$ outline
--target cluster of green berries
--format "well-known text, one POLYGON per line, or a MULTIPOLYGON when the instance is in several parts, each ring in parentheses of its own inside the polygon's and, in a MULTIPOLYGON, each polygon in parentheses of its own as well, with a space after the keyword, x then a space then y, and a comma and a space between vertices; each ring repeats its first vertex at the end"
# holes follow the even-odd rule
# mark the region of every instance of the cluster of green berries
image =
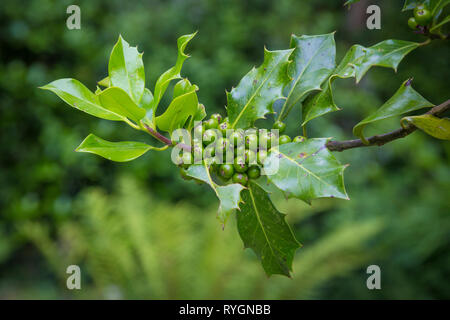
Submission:
MULTIPOLYGON (((271 148, 271 143, 273 139, 273 134, 266 130, 245 132, 241 129, 235 130, 227 137, 227 130, 231 128, 227 118, 223 119, 220 114, 213 114, 210 118, 195 127, 191 146, 192 153, 184 152, 180 160, 181 174, 185 179, 190 179, 187 175, 185 170, 192 164, 194 159, 202 159, 209 164, 210 170, 225 182, 230 180, 234 183, 238 183, 244 186, 248 184, 249 179, 258 179, 261 174, 261 169, 267 156, 267 150, 271 148), (222 163, 216 163, 215 150, 220 151, 224 157, 222 163), (227 159, 227 150, 234 148, 234 152, 229 154, 233 154, 235 159, 227 159), (202 137, 201 141, 194 137, 202 137)), ((293 140, 287 135, 282 135, 278 139, 279 146, 280 145, 292 142, 302 142, 306 139, 301 136, 297 136, 293 140)), ((286 128, 286 124, 282 122, 278 121, 273 124, 273 129, 277 129, 282 134, 286 128)))
POLYGON ((408 25, 411 29, 415 30, 420 27, 418 26, 425 27, 431 22, 432 15, 431 12, 427 7, 425 4, 420 4, 415 7, 413 13, 413 17, 410 17, 408 21, 408 25))

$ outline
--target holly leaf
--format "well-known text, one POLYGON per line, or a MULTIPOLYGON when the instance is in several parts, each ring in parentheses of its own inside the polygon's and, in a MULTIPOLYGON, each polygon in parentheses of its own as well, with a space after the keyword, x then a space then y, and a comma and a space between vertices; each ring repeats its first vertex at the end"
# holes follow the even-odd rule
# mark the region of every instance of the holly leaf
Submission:
POLYGON ((402 126, 405 127, 405 123, 409 123, 413 125, 428 134, 438 139, 446 140, 450 140, 450 118, 439 118, 429 114, 424 114, 426 115, 405 117, 401 119, 402 126))
POLYGON ((280 274, 290 277, 290 273, 295 252, 301 245, 295 238, 291 229, 285 220, 285 215, 276 209, 270 199, 266 191, 251 180, 250 181, 247 189, 242 192, 242 196, 243 202, 240 206, 240 211, 236 213, 238 231, 243 242, 246 248, 251 248, 261 260, 262 265, 267 275, 280 274))
POLYGON ((283 120, 295 105, 302 102, 311 91, 317 90, 321 90, 322 83, 328 78, 330 74, 335 68, 335 61, 336 49, 334 37, 334 32, 330 34, 311 36, 304 35, 299 37, 292 35, 291 40, 291 46, 294 50, 291 56, 292 61, 289 65, 288 70, 288 75, 293 79, 285 88, 286 101, 281 110, 278 119, 283 120))
POLYGON ((270 51, 264 48, 264 63, 258 68, 254 68, 246 75, 241 80, 238 86, 227 93, 227 111, 231 128, 250 128, 256 119, 264 118, 265 114, 273 112, 273 103, 277 100, 284 97, 282 93, 283 89, 290 80, 287 73, 288 59, 294 49, 274 51, 270 51))
POLYGON ((110 87, 111 85, 110 79, 108 75, 107 77, 106 77, 96 83, 98 83, 98 85, 105 87, 110 87))
POLYGON ((144 118, 147 119, 149 124, 146 125, 150 126, 152 129, 156 129, 153 117, 154 115, 154 109, 153 111, 154 106, 152 102, 154 98, 152 93, 149 89, 145 88, 144 91, 143 95, 139 104, 139 107, 144 109, 145 110, 145 114, 144 118))
POLYGON ((192 130, 195 124, 195 122, 199 122, 203 120, 206 116, 207 115, 206 113, 205 106, 202 104, 198 104, 198 107, 196 112, 195 115, 192 116, 190 121, 186 128, 187 128, 188 131, 192 130))
POLYGON ((316 94, 308 97, 303 105, 302 113, 303 115, 303 126, 308 122, 313 119, 330 112, 341 110, 334 102, 332 90, 332 84, 337 77, 342 79, 346 78, 355 77, 355 71, 354 64, 361 60, 364 55, 364 47, 359 45, 354 45, 349 50, 323 86, 322 90, 316 94))
POLYGON ((411 84, 411 80, 406 80, 393 96, 375 112, 358 123, 353 129, 353 134, 361 139, 364 143, 368 144, 368 143, 363 134, 363 130, 366 125, 385 119, 386 119, 416 110, 428 107, 433 107, 434 105, 423 97, 412 88, 411 84))
POLYGON ((179 128, 183 127, 188 119, 197 113, 199 104, 196 92, 199 88, 195 85, 192 85, 187 79, 183 79, 175 85, 174 90, 173 99, 166 111, 160 116, 156 117, 156 124, 159 129, 170 133, 179 128))
POLYGON ((396 72, 399 64, 404 57, 410 52, 420 46, 420 43, 400 40, 385 40, 371 47, 367 48, 364 57, 359 61, 355 63, 356 82, 358 83, 372 66, 377 66, 391 68, 396 72))
POLYGON ((143 53, 139 53, 136 47, 132 47, 120 36, 111 53, 108 67, 110 86, 115 86, 121 88, 127 93, 137 105, 140 101, 144 92, 145 82, 145 73, 142 58, 143 53))
POLYGON ((413 10, 416 6, 420 4, 424 4, 433 12, 436 7, 436 5, 440 3, 442 1, 440 0, 405 0, 402 10, 403 11, 413 10))
POLYGON ((120 121, 124 120, 122 116, 101 106, 98 96, 92 92, 76 79, 67 78, 56 80, 39 88, 51 91, 72 107, 87 113, 96 117, 109 120, 120 121))
POLYGON ((405 0, 402 10, 402 11, 413 10, 416 6, 422 2, 424 1, 422 0, 405 0))
POLYGON ((124 90, 118 87, 110 87, 100 92, 98 95, 102 107, 121 116, 125 117, 137 122, 145 116, 145 109, 138 106, 124 90))
POLYGON ((290 197, 294 197, 309 203, 314 199, 329 197, 334 198, 349 199, 345 189, 343 177, 343 172, 346 166, 340 164, 339 162, 326 147, 326 142, 330 139, 322 138, 308 139, 303 142, 291 143, 281 145, 277 148, 271 149, 264 163, 264 172, 268 175, 268 179, 279 189, 286 193, 290 197))
POLYGON ((332 88, 332 84, 336 78, 356 78, 357 84, 371 67, 375 66, 391 68, 396 72, 399 64, 406 55, 420 45, 419 43, 399 40, 386 40, 367 48, 360 45, 355 45, 351 47, 339 64, 322 87, 322 90, 316 94, 307 98, 303 105, 303 121, 302 126, 306 125, 306 123, 313 119, 330 112, 341 110, 334 102, 332 88))
POLYGON ((257 179, 252 181, 255 183, 270 195, 279 193, 280 194, 284 195, 287 199, 287 196, 283 191, 279 189, 272 183, 271 183, 266 175, 262 175, 257 179))
POLYGON ((208 184, 213 190, 218 198, 220 202, 217 218, 224 226, 229 216, 235 209, 239 209, 239 203, 241 200, 240 194, 244 187, 240 184, 229 184, 225 186, 221 186, 215 183, 212 179, 207 166, 204 164, 193 164, 188 168, 186 172, 189 176, 202 181, 208 184))
POLYGON ((75 150, 77 152, 84 152, 96 154, 109 160, 120 162, 125 162, 133 160, 139 157, 148 151, 152 149, 160 151, 167 149, 168 145, 161 148, 154 147, 141 142, 128 141, 118 142, 109 142, 98 137, 93 134, 89 134, 85 139, 75 150))
POLYGON ((178 38, 177 42, 178 50, 178 55, 177 59, 176 64, 161 75, 156 82, 153 96, 154 96, 148 111, 145 117, 142 121, 149 126, 153 128, 155 127, 154 119, 156 118, 155 114, 157 107, 169 84, 173 80, 181 78, 180 72, 184 62, 190 56, 184 53, 184 51, 189 42, 196 34, 196 33, 184 35, 178 38))
POLYGON ((345 6, 353 4, 358 2, 361 0, 349 0, 345 2, 344 5, 345 6))

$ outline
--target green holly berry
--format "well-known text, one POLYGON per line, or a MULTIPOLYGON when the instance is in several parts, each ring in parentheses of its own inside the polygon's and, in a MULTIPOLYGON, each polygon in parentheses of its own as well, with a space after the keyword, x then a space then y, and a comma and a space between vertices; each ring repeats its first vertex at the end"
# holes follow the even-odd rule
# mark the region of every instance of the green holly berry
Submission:
POLYGON ((215 131, 216 130, 209 129, 205 131, 203 135, 203 143, 204 145, 208 145, 212 143, 216 140, 217 134, 215 131))
POLYGON ((243 144, 239 146, 238 146, 235 151, 235 155, 238 156, 240 156, 245 157, 245 153, 246 149, 244 144, 243 144))
POLYGON ((283 145, 284 144, 289 143, 291 142, 291 138, 290 137, 286 135, 282 135, 281 137, 280 135, 279 141, 279 145, 283 145))
POLYGON ((265 150, 259 150, 257 156, 257 162, 261 165, 263 165, 265 160, 267 157, 267 151, 265 150))
POLYGON ((231 142, 232 142, 235 147, 237 147, 243 144, 244 142, 244 135, 242 131, 240 130, 236 130, 231 133, 230 138, 229 138, 231 142))
POLYGON ((211 115, 210 119, 214 119, 217 120, 218 123, 221 123, 222 119, 222 116, 220 114, 216 113, 212 115, 211 115))
POLYGON ((429 22, 430 21, 432 16, 430 11, 426 9, 421 9, 414 13, 414 17, 417 23, 422 26, 426 26, 429 22))
POLYGON ((183 152, 183 154, 181 158, 181 163, 184 168, 188 168, 193 162, 193 158, 192 153, 188 152, 183 152))
POLYGON ((247 174, 243 173, 235 173, 232 178, 232 180, 234 183, 238 183, 242 185, 246 186, 248 182, 248 178, 247 174))
POLYGON ((281 134, 285 131, 286 127, 286 124, 280 121, 276 121, 273 125, 273 129, 275 129, 279 130, 280 135, 281 134))
POLYGON ((217 139, 216 143, 217 149, 217 151, 221 153, 225 153, 230 147, 230 143, 228 139, 223 137, 218 139, 217 139))
POLYGON ((204 126, 199 124, 200 125, 197 125, 194 129, 194 138, 198 138, 197 139, 202 137, 205 130, 204 126))
POLYGON ((297 136, 291 141, 296 142, 303 142, 307 139, 305 137, 301 136, 297 136))
POLYGON ((253 147, 251 148, 257 148, 258 144, 258 137, 256 133, 254 133, 247 135, 245 138, 245 144, 247 148, 253 147))
POLYGON ((181 167, 180 170, 180 174, 184 180, 192 180, 193 178, 187 174, 187 173, 186 169, 185 169, 181 167))
POLYGON ((253 164, 257 162, 257 155, 255 151, 246 149, 244 153, 245 161, 248 164, 253 164))
POLYGON ((258 166, 252 166, 248 169, 247 174, 250 179, 255 179, 259 178, 261 174, 260 169, 258 166))
POLYGON ((248 167, 245 161, 245 158, 243 157, 239 157, 239 156, 235 158, 234 165, 233 165, 236 172, 240 173, 244 173, 247 171, 248 167))
POLYGON ((223 122, 219 124, 218 128, 222 133, 225 137, 226 136, 226 132, 228 128, 229 130, 229 126, 228 122, 223 122))
POLYGON ((273 135, 271 132, 265 131, 261 131, 259 135, 259 148, 262 149, 270 149, 271 145, 271 139, 273 135))
POLYGON ((223 164, 219 166, 219 170, 218 172, 220 177, 224 178, 226 180, 230 179, 233 175, 234 174, 234 170, 233 165, 229 164, 223 164))
POLYGON ((204 149, 202 144, 198 143, 197 143, 193 145, 192 149, 192 153, 195 161, 196 159, 199 160, 203 158, 203 153, 204 149))
POLYGON ((213 118, 210 118, 210 119, 204 122, 205 126, 205 128, 206 130, 211 129, 217 129, 219 123, 218 123, 217 119, 213 118))
POLYGON ((421 4, 417 5, 414 9, 413 12, 414 16, 418 11, 426 9, 428 9, 425 4, 421 4))
POLYGON ((211 162, 212 160, 210 159, 214 159, 215 162, 215 152, 216 151, 215 144, 213 143, 204 148, 203 155, 203 160, 205 161, 209 161, 209 163, 213 163, 211 162))
POLYGON ((416 30, 416 29, 418 25, 418 24, 415 18, 414 17, 410 17, 408 20, 408 25, 411 29, 416 30))

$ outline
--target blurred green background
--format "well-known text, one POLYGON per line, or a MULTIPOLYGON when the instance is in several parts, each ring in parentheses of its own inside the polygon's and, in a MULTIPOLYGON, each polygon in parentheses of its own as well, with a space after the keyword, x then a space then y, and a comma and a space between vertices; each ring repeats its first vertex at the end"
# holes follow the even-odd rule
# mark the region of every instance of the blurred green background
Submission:
MULTIPOLYGON (((154 141, 120 123, 96 119, 67 106, 54 95, 36 88, 58 78, 74 77, 94 91, 96 82, 106 76, 109 54, 119 34, 144 53, 147 84, 152 90, 158 76, 172 65, 176 58, 176 39, 183 34, 200 31, 186 50, 193 56, 185 64, 183 74, 200 87, 199 97, 209 113, 224 112, 225 94, 253 66, 262 63, 264 44, 271 50, 288 48, 291 34, 320 34, 335 31, 339 60, 353 43, 369 46, 388 38, 418 41, 425 40, 410 32, 406 23, 410 13, 401 13, 402 1, 369 1, 382 9, 382 29, 370 31, 365 26, 367 0, 349 10, 342 6, 344 1, 256 0, 97 1, 1 0, 0 12, 0 299, 28 298, 171 299, 261 299, 417 299, 450 298, 450 198, 449 143, 436 140, 419 132, 383 147, 351 150, 335 155, 344 163, 349 163, 345 178, 351 201, 327 200, 315 201, 311 207, 295 200, 274 199, 276 206, 286 213, 297 237, 304 246, 295 257, 293 279, 276 276, 267 278, 254 254, 243 247, 232 219, 223 232, 216 218, 217 200, 209 187, 182 180, 176 168, 167 164, 171 153, 149 153, 132 162, 117 164, 93 155, 73 153, 76 146, 91 132, 111 141, 127 140, 154 141), (82 290, 66 289, 66 267, 72 264, 80 265, 82 274, 82 290), (368 290, 366 268, 372 264, 380 265, 382 290, 368 290), (68 30, 66 9, 72 3, 81 7, 81 30, 68 30)), ((412 53, 401 63, 397 74, 391 69, 372 69, 357 87, 352 80, 336 80, 335 85, 336 100, 343 110, 312 121, 308 128, 311 136, 350 138, 352 126, 387 100, 407 77, 414 77, 414 88, 434 104, 448 100, 449 43, 437 41, 412 53)), ((299 132, 299 110, 291 115, 288 125, 290 135, 299 132)), ((399 126, 396 120, 373 128, 373 132, 382 132, 399 126)))

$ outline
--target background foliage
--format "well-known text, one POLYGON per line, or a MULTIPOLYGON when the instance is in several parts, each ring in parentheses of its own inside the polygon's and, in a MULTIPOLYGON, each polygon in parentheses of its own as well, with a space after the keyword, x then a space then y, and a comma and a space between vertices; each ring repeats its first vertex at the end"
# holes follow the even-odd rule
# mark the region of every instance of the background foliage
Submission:
MULTIPOLYGON (((450 203, 448 199, 450 145, 419 132, 381 148, 350 150, 335 156, 343 162, 352 164, 346 171, 347 188, 351 201, 337 200, 316 201, 311 208, 296 200, 274 201, 278 208, 287 214, 296 236, 304 246, 295 257, 293 279, 267 278, 252 252, 243 250, 233 220, 222 233, 217 223, 214 194, 207 187, 185 182, 168 163, 171 153, 147 154, 132 163, 112 163, 95 156, 73 153, 74 148, 90 131, 112 140, 128 139, 142 141, 143 137, 124 124, 99 120, 67 107, 57 97, 36 88, 55 79, 74 76, 94 90, 96 81, 106 75, 109 53, 119 34, 143 51, 147 78, 153 86, 157 76, 174 64, 177 36, 200 30, 187 51, 193 56, 185 64, 183 74, 200 87, 199 99, 211 113, 221 111, 226 103, 225 89, 230 89, 253 66, 262 63, 264 44, 271 50, 287 48, 291 34, 321 34, 336 31, 338 61, 352 44, 371 45, 388 38, 416 41, 424 40, 407 29, 408 13, 401 13, 402 1, 370 1, 382 9, 382 30, 369 31, 365 26, 367 0, 346 10, 339 1, 256 0, 242 1, 208 0, 127 2, 119 1, 78 1, 82 15, 82 29, 69 31, 65 25, 66 7, 74 2, 43 0, 19 1, 3 0, 0 6, 0 139, 0 298, 257 298, 450 298, 450 289, 444 280, 450 278, 450 203), (75 292, 65 289, 65 270, 68 264, 79 264, 83 272, 82 291, 75 292), (376 263, 382 268, 382 291, 367 291, 365 268, 376 263)), ((356 87, 352 79, 335 81, 335 100, 345 110, 311 121, 310 135, 351 138, 351 128, 390 97, 405 79, 414 76, 414 87, 426 98, 436 104, 448 99, 448 43, 437 42, 408 54, 396 74, 390 69, 373 69, 356 87)), ((366 135, 398 127, 396 118, 390 123, 368 127, 366 135)), ((295 111, 288 122, 288 134, 299 134, 295 111)))

